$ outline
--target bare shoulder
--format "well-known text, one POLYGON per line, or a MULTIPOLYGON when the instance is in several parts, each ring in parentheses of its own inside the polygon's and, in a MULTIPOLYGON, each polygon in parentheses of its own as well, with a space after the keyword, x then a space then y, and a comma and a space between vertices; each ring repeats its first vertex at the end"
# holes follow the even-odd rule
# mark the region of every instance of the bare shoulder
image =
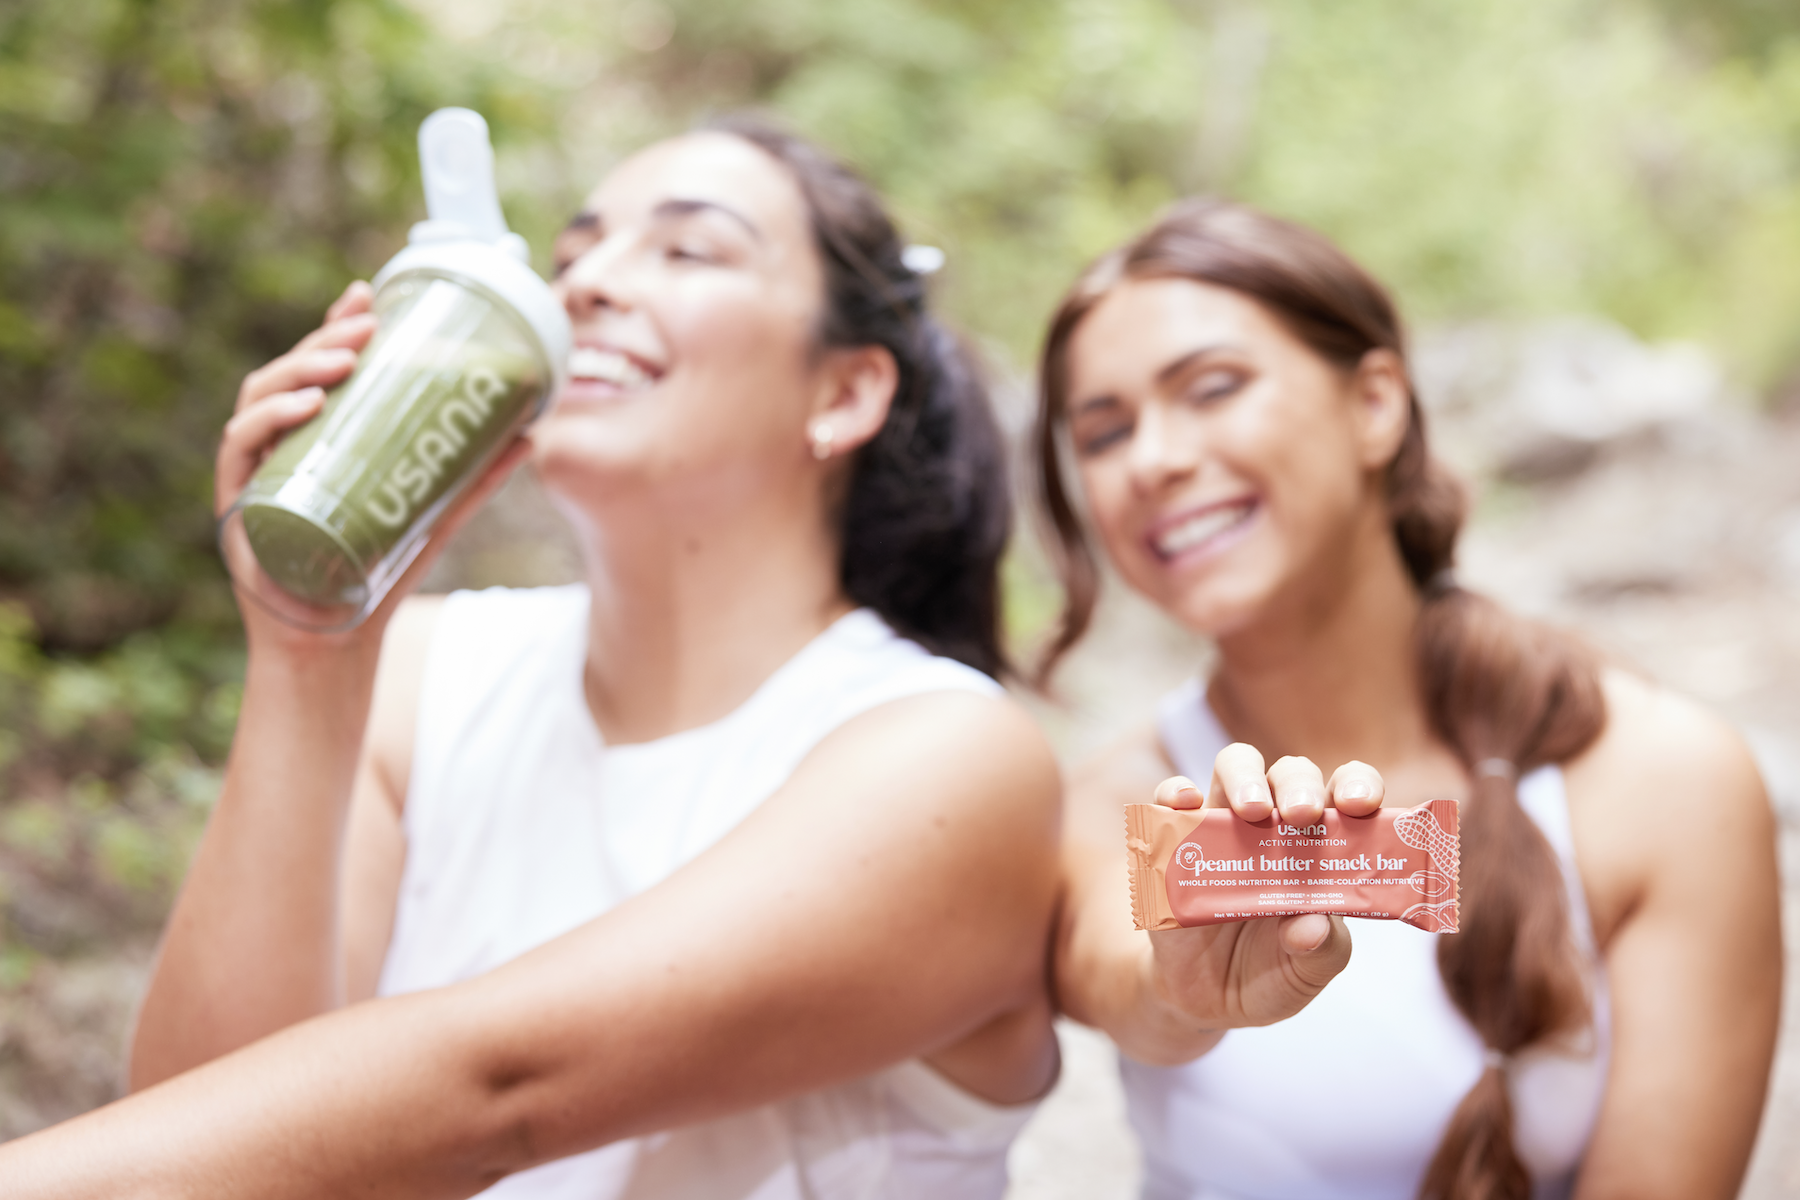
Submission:
POLYGON ((396 806, 405 795, 410 774, 414 737, 425 661, 444 600, 443 596, 417 596, 408 598, 395 612, 384 635, 374 692, 365 754, 396 806))
POLYGON ((1177 771, 1164 749, 1154 724, 1148 722, 1131 730, 1078 764, 1070 772, 1068 804, 1070 833, 1087 840, 1099 839, 1110 845, 1119 838, 1122 804, 1150 801, 1157 785, 1177 771))
POLYGON ((1603 678, 1608 720, 1599 740, 1565 768, 1572 802, 1604 808, 1617 815, 1621 806, 1639 814, 1665 816, 1699 802, 1717 818, 1726 817, 1733 808, 1767 811, 1767 803, 1754 761, 1744 740, 1729 724, 1694 701, 1624 671, 1608 669, 1603 678))
POLYGON ((1773 815, 1758 771, 1744 739, 1726 722, 1692 700, 1623 671, 1609 670, 1603 679, 1608 721, 1599 740, 1564 768, 1578 859, 1602 943, 1661 881, 1696 877, 1769 855, 1775 834, 1773 815))
POLYGON ((1020 816, 1030 813, 1057 818, 1062 794, 1061 770, 1042 731, 1018 703, 1008 697, 970 691, 948 690, 919 694, 887 702, 855 718, 829 735, 801 769, 812 768, 815 759, 833 770, 847 757, 884 770, 900 780, 929 781, 932 802, 956 806, 978 801, 986 810, 1020 816))

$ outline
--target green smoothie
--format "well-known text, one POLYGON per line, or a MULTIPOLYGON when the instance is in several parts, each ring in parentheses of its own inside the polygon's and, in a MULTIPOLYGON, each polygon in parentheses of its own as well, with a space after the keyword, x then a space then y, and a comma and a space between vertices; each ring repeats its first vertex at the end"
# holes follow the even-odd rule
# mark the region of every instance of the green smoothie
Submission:
POLYGON ((360 607, 406 565, 442 509, 489 463, 541 406, 552 376, 542 352, 509 311, 473 288, 444 278, 397 279, 378 301, 382 331, 364 352, 355 374, 331 393, 321 413, 282 441, 258 471, 239 502, 245 534, 262 570, 289 596, 311 605, 360 607))

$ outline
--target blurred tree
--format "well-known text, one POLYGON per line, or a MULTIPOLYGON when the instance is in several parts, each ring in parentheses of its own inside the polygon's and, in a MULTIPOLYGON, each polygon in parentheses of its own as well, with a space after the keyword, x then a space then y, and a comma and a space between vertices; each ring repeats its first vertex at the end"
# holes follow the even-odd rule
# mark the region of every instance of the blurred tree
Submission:
POLYGON ((0 9, 0 597, 24 602, 47 648, 93 650, 169 620, 221 623, 231 618, 213 551, 209 500, 211 452, 243 371, 292 344, 353 273, 366 273, 396 247, 407 216, 417 215, 413 134, 424 113, 452 98, 478 103, 504 135, 543 125, 543 109, 531 86, 444 47, 411 11, 389 0, 30 0, 0 9))

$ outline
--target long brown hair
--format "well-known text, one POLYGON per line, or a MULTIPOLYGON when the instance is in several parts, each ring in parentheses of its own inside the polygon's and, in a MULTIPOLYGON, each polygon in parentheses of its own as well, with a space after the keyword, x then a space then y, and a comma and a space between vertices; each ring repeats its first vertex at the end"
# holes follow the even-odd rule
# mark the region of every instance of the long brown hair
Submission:
MULTIPOLYGON (((1424 599, 1415 633, 1416 667, 1431 725, 1468 768, 1474 791, 1462 808, 1461 933, 1441 937, 1438 961, 1447 993, 1491 1050, 1488 1066, 1457 1109, 1420 1186, 1422 1200, 1528 1200, 1532 1182, 1514 1147, 1503 1062, 1527 1046, 1576 1032, 1590 1024, 1590 1003, 1570 925, 1563 874, 1555 854, 1517 800, 1517 775, 1536 766, 1567 761, 1593 742, 1606 722, 1597 661, 1584 645, 1567 634, 1511 614, 1490 599, 1455 585, 1449 574, 1467 507, 1465 490, 1428 449, 1423 412, 1409 387, 1409 425, 1385 478, 1390 525, 1408 573, 1424 599)), ((1088 627, 1098 591, 1098 567, 1062 474, 1059 428, 1067 406, 1069 343, 1081 321, 1111 290, 1134 279, 1181 278, 1227 288, 1258 302, 1315 353, 1348 371, 1376 349, 1404 356, 1404 337, 1395 307, 1384 288, 1324 236, 1240 205, 1202 199, 1179 204, 1141 236, 1095 261, 1070 290, 1052 321, 1043 353, 1041 399, 1035 444, 1040 496, 1067 601, 1039 673, 1042 679, 1088 627)))

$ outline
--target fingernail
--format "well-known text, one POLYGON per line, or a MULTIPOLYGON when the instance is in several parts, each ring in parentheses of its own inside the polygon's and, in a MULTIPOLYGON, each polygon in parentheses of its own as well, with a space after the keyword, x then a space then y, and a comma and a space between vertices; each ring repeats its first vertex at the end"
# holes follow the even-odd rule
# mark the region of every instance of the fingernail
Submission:
POLYGON ((1273 809, 1273 798, 1266 784, 1260 785, 1253 784, 1240 788, 1233 800, 1240 809, 1247 809, 1262 805, 1273 809))
POLYGON ((1361 800, 1372 796, 1372 789, 1366 781, 1360 780, 1354 780, 1345 783, 1338 790, 1339 799, 1361 800))

